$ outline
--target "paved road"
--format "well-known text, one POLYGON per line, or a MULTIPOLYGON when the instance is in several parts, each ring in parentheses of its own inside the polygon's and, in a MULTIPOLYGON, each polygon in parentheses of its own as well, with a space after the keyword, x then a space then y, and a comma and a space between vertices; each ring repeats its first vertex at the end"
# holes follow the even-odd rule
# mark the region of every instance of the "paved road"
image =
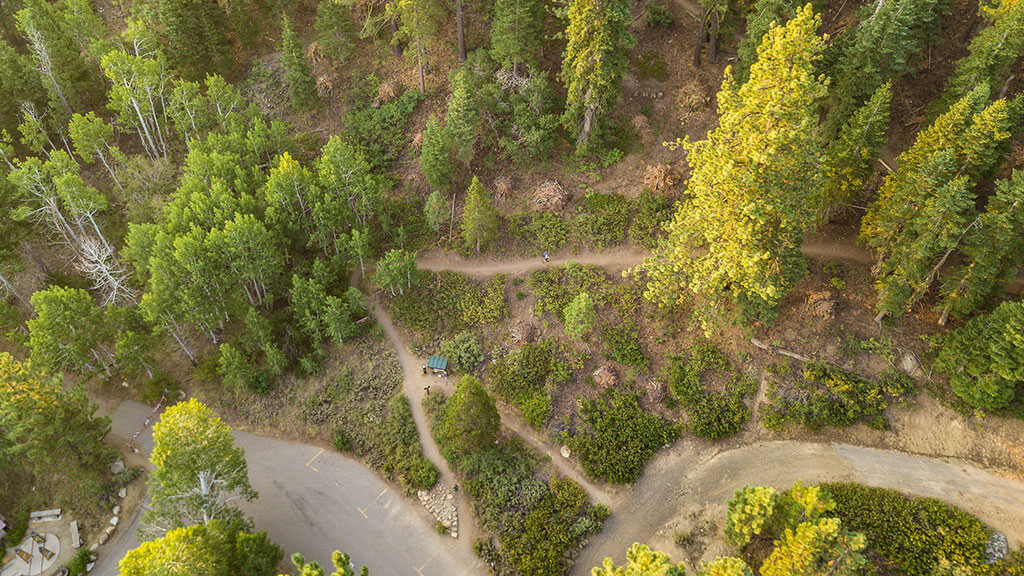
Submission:
MULTIPOLYGON (((454 576, 483 574, 481 563, 453 539, 436 533, 432 517, 418 504, 395 493, 394 489, 357 461, 333 452, 321 452, 320 448, 235 431, 236 444, 245 448, 251 482, 260 495, 259 499, 244 506, 245 512, 253 518, 258 529, 267 531, 286 553, 301 552, 309 559, 328 565, 334 549, 350 552, 355 564, 367 564, 372 574, 402 576, 454 576)), ((93 573, 99 576, 116 576, 118 559, 136 545, 137 517, 116 541, 102 548, 101 556, 93 573)), ((125 401, 113 414, 112 436, 129 438, 151 409, 134 401, 125 401)), ((153 444, 148 432, 136 442, 148 450, 153 444)))

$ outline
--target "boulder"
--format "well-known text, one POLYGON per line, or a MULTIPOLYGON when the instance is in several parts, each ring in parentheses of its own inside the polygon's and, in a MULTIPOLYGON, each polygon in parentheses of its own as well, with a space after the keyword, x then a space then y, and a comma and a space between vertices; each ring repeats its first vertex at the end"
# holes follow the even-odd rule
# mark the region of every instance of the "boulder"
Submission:
POLYGON ((127 491, 125 487, 123 487, 119 489, 118 493, 118 497, 122 499, 126 497, 127 493, 127 491))
POLYGON ((118 525, 119 521, 119 517, 117 516, 113 516, 110 520, 110 525, 115 527, 118 525))
POLYGON ((560 448, 560 455, 564 458, 568 459, 571 455, 571 451, 568 446, 564 445, 560 448))
POLYGON ((915 355, 911 352, 907 352, 901 359, 901 366, 903 370, 907 375, 913 376, 919 371, 919 363, 915 355))
POLYGON ((113 512, 114 515, 117 516, 119 515, 121 510, 121 506, 119 505, 115 505, 112 512, 113 512))
POLYGON ((122 473, 125 469, 125 465, 123 461, 119 459, 110 466, 110 472, 113 474, 118 474, 122 473))

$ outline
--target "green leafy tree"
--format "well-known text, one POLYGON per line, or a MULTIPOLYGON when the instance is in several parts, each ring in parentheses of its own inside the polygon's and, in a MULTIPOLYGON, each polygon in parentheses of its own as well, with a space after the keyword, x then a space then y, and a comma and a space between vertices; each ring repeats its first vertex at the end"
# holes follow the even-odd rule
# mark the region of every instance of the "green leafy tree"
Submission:
POLYGON ((988 104, 988 86, 980 86, 953 106, 918 136, 914 144, 897 159, 898 168, 887 177, 862 221, 861 237, 877 251, 878 322, 886 314, 899 315, 910 308, 926 294, 948 257, 960 244, 973 217, 974 185, 978 178, 993 166, 1001 155, 999 146, 1011 136, 1011 126, 1017 121, 1014 112, 1004 99, 988 104))
POLYGON ((71 141, 75 151, 87 164, 91 164, 98 158, 119 190, 124 190, 115 170, 116 162, 113 160, 122 154, 111 143, 114 133, 113 126, 97 116, 92 111, 83 116, 75 112, 70 121, 68 130, 71 141))
POLYGON ((113 353, 108 347, 109 334, 101 311, 89 293, 81 289, 53 286, 45 290, 38 291, 32 295, 31 302, 37 316, 26 322, 29 332, 29 344, 32 362, 50 371, 70 370, 85 377, 102 369, 109 375, 113 362, 113 353))
POLYGON ((446 191, 451 183, 454 171, 454 164, 452 160, 452 140, 450 134, 437 116, 431 116, 424 129, 419 161, 420 169, 429 185, 436 191, 446 191))
POLYGON ((172 529, 197 524, 207 524, 215 520, 237 522, 242 520, 242 512, 231 504, 238 499, 254 500, 258 493, 250 486, 244 450, 234 446, 230 428, 208 408, 195 398, 169 407, 153 429, 154 447, 150 460, 155 468, 146 484, 152 505, 143 518, 147 531, 158 535, 172 529))
POLYGON ((275 576, 276 567, 283 557, 281 549, 270 541, 264 532, 254 534, 238 530, 232 524, 217 520, 209 523, 178 528, 169 531, 161 537, 147 542, 128 552, 119 564, 119 576, 275 576))
POLYGON ((447 130, 455 159, 468 167, 473 159, 477 127, 479 123, 479 111, 475 100, 472 74, 466 66, 461 66, 452 73, 450 83, 450 95, 445 120, 447 130))
POLYGON ((935 369, 949 376, 951 389, 971 406, 989 410, 999 410, 1009 405, 1020 392, 1024 379, 1024 304, 1017 302, 1004 302, 991 313, 975 317, 947 336, 935 364, 935 369))
POLYGON ((590 295, 586 292, 579 292, 566 307, 563 312, 564 323, 566 333, 575 338, 580 338, 588 333, 593 329, 596 318, 596 312, 594 302, 590 295))
POLYGON ((741 558, 727 557, 720 557, 703 567, 700 573, 701 576, 754 576, 748 565, 741 558))
POLYGON ((279 376, 284 372, 287 362, 284 354, 274 340, 273 328, 269 319, 259 313, 255 308, 251 308, 245 316, 245 331, 235 339, 234 345, 226 343, 220 346, 220 356, 218 360, 218 370, 226 382, 237 390, 246 390, 258 393, 263 393, 272 388, 279 376))
POLYGON ((945 91, 938 101, 938 110, 941 111, 964 96, 980 84, 987 84, 991 92, 995 93, 1006 80, 1014 63, 1024 54, 1024 3, 1019 0, 1000 0, 993 3, 986 3, 979 6, 979 14, 988 24, 975 35, 968 47, 968 55, 957 61, 955 71, 948 83, 945 91))
POLYGON ((632 22, 628 2, 621 0, 577 0, 570 3, 568 11, 567 44, 563 58, 561 77, 567 89, 566 108, 562 116, 562 124, 575 136, 577 152, 584 152, 601 116, 610 110, 620 95, 619 79, 629 68, 628 51, 637 43, 627 29, 632 22))
POLYGON ((447 402, 443 418, 435 431, 439 445, 444 446, 446 459, 458 461, 494 444, 500 425, 500 419, 494 400, 487 392, 480 381, 472 376, 463 376, 456 385, 455 390, 447 402))
POLYGON ((997 292, 1013 281, 1024 262, 1024 171, 1015 170, 1010 177, 996 182, 995 191, 989 198, 984 211, 967 227, 960 250, 964 260, 942 284, 942 298, 940 324, 945 324, 949 314, 964 317, 995 298, 997 292))
POLYGON ((427 47, 438 31, 444 7, 443 3, 436 0, 393 0, 387 4, 387 13, 399 21, 398 32, 393 42, 400 39, 408 42, 412 48, 411 53, 416 60, 419 77, 419 88, 421 94, 426 92, 426 81, 427 47))
POLYGON ((396 288, 399 295, 404 293, 405 289, 411 289, 412 279, 416 272, 415 253, 399 249, 392 249, 379 261, 372 278, 377 287, 390 289, 392 296, 396 296, 396 288))
POLYGON ((493 17, 491 27, 491 42, 490 53, 495 62, 504 69, 511 69, 515 76, 519 76, 521 69, 525 66, 533 67, 539 65, 539 53, 543 47, 544 37, 544 3, 538 0, 495 0, 493 7, 493 17))
POLYGON ((317 41, 329 57, 340 63, 346 60, 355 50, 354 40, 357 33, 351 17, 349 7, 339 0, 320 0, 317 6, 314 28, 317 32, 317 41))
POLYGON ((499 221, 499 214, 492 204, 491 195, 480 183, 475 175, 466 193, 466 200, 462 220, 462 233, 463 239, 467 246, 475 246, 476 253, 480 254, 482 246, 486 247, 496 238, 499 221))
POLYGON ((889 124, 891 95, 890 83, 882 85, 868 101, 859 109, 841 129, 837 138, 829 143, 822 164, 822 174, 827 202, 840 202, 850 200, 862 191, 874 172, 872 163, 878 156, 879 151, 885 142, 885 132, 889 124))
POLYGON ((287 15, 282 15, 282 65, 285 71, 284 77, 292 107, 297 110, 304 110, 310 108, 316 103, 318 98, 316 82, 312 75, 311 67, 303 52, 303 48, 292 27, 290 20, 287 15))
POLYGON ((112 84, 108 97, 108 108, 117 113, 120 124, 136 133, 145 152, 152 159, 165 158, 168 152, 167 137, 169 133, 163 99, 155 96, 163 93, 170 82, 171 72, 162 53, 150 54, 144 51, 143 46, 136 44, 133 51, 115 50, 107 53, 101 60, 103 71, 112 84))
POLYGON ((745 486, 735 492, 734 496, 728 503, 728 512, 725 533, 730 542, 737 546, 744 546, 757 536, 769 528, 780 498, 779 494, 774 488, 763 486, 745 486))
POLYGON ((727 70, 718 99, 721 115, 719 125, 705 140, 694 144, 685 142, 692 171, 688 187, 691 197, 666 226, 667 236, 641 269, 647 272, 646 298, 666 307, 681 304, 691 292, 697 299, 696 315, 707 330, 724 316, 731 301, 744 317, 774 318, 779 302, 806 270, 800 249, 805 232, 813 226, 818 216, 821 191, 817 159, 821 141, 816 129, 819 99, 827 92, 824 79, 814 75, 814 65, 824 44, 816 32, 820 22, 808 5, 784 26, 773 26, 762 43, 758 61, 751 68, 750 80, 739 89, 727 70))
MULTIPOLYGON (((291 556, 291 561, 299 570, 298 576, 326 576, 325 570, 316 562, 307 563, 304 557, 300 553, 296 553, 291 556)), ((335 551, 332 555, 332 563, 334 570, 330 576, 355 576, 355 572, 348 554, 335 551)), ((369 572, 366 566, 363 566, 360 571, 360 576, 368 576, 369 572)))
POLYGON ((442 225, 449 218, 449 206, 447 200, 438 190, 434 190, 428 197, 424 207, 424 213, 427 223, 435 233, 439 233, 442 225))
POLYGON ((323 148, 316 162, 318 181, 324 193, 313 206, 313 217, 317 220, 320 231, 316 235, 324 245, 329 245, 328 239, 340 237, 340 229, 330 223, 365 229, 369 226, 371 217, 378 216, 382 208, 387 185, 384 179, 374 173, 364 153, 338 136, 333 136, 323 148))
POLYGON ((321 350, 324 342, 329 339, 340 345, 359 334, 359 325, 355 324, 367 313, 364 297, 355 286, 349 287, 347 292, 340 297, 329 294, 326 287, 315 279, 303 279, 298 276, 293 276, 293 285, 291 294, 292 312, 304 334, 310 339, 317 350, 321 350))
POLYGON ((31 364, 17 361, 4 351, 0 355, 0 437, 0 447, 5 447, 2 456, 12 456, 16 461, 24 461, 37 482, 34 486, 43 489, 52 487, 59 498, 83 509, 92 509, 103 490, 105 468, 114 459, 114 451, 103 441, 111 429, 109 418, 95 416, 97 407, 91 403, 81 385, 65 388, 59 378, 49 376, 31 364))
POLYGON ((17 128, 23 105, 28 104, 35 108, 45 108, 47 97, 40 75, 30 57, 20 54, 4 39, 0 37, 0 130, 14 132, 17 128))
POLYGON ((635 542, 626 553, 626 565, 616 567, 611 557, 604 559, 601 567, 596 567, 591 570, 591 576, 685 576, 686 572, 683 564, 672 565, 668 554, 651 550, 649 546, 635 542))

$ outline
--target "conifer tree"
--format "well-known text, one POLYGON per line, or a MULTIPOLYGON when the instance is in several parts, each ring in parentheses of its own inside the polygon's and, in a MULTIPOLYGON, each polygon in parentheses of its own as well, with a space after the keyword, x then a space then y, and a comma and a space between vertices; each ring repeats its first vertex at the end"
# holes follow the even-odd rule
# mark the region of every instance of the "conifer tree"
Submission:
POLYGON ((457 160, 468 167, 473 158, 479 114, 472 83, 472 74, 466 66, 462 66, 452 73, 450 84, 450 94, 445 121, 446 127, 452 147, 452 153, 457 160))
POLYGON ((424 206, 424 213, 428 224, 435 233, 439 233, 441 226, 448 217, 449 209, 448 203, 445 197, 439 191, 435 190, 429 195, 424 206))
POLYGON ((476 253, 480 254, 482 245, 485 247, 496 238, 499 219, 499 215, 491 202, 491 195, 480 183, 475 175, 466 193, 466 200, 462 220, 462 233, 463 239, 467 246, 475 246, 476 253))
POLYGON ((166 41, 166 51, 175 67, 179 70, 183 77, 190 80, 200 80, 210 73, 229 75, 232 69, 231 55, 225 32, 229 29, 227 13, 221 3, 210 0, 155 0, 158 18, 166 41))
POLYGON ((764 36, 770 28, 773 21, 780 26, 789 21, 795 14, 800 5, 796 0, 756 0, 746 19, 746 29, 744 38, 740 40, 737 49, 737 61, 733 69, 733 75, 739 85, 747 81, 750 67, 757 59, 757 51, 764 36))
POLYGON ((850 118, 885 82, 895 80, 909 71, 912 58, 921 51, 933 35, 940 16, 948 4, 948 0, 876 0, 861 8, 858 14, 860 22, 844 42, 833 71, 829 97, 830 109, 826 124, 826 133, 833 137, 850 118))
POLYGON ((439 445, 444 446, 446 459, 457 461, 464 457, 478 452, 493 445, 500 427, 500 417, 493 398, 485 389, 478 378, 466 375, 457 382, 454 392, 448 400, 443 416, 435 432, 439 445))
POLYGON ((1011 282, 1024 263, 1024 171, 1016 170, 1011 177, 996 182, 995 191, 989 198, 985 210, 967 226, 960 249, 964 262, 943 282, 940 324, 944 324, 950 314, 960 318, 965 317, 986 303, 994 300, 997 292, 1011 282))
POLYGON ((584 153, 601 116, 610 110, 620 95, 620 78, 629 69, 628 51, 637 43, 627 28, 633 22, 626 0, 572 0, 568 10, 567 44, 563 57, 561 77, 567 89, 566 108, 562 116, 562 123, 576 139, 576 151, 584 153))
POLYGON ((964 325, 947 336, 935 364, 936 370, 949 376, 951 387, 955 393, 972 406, 989 410, 999 410, 1008 406, 1019 392, 1024 381, 1024 302, 1004 302, 991 313, 973 318, 964 325))
POLYGON ((988 87, 983 85, 966 95, 918 136, 914 144, 897 159, 898 168, 887 177, 862 222, 861 237, 878 252, 877 278, 879 322, 886 314, 899 315, 911 307, 927 292, 949 255, 958 247, 969 224, 973 220, 974 184, 999 158, 999 146, 1010 137, 1016 115, 1004 99, 988 105, 988 87))
POLYGON ((412 47, 411 52, 417 63, 420 93, 425 93, 426 85, 425 81, 427 58, 426 49, 438 30, 443 10, 443 3, 436 0, 393 0, 387 4, 388 14, 398 19, 400 23, 397 37, 393 42, 399 39, 407 41, 412 47))
POLYGON ((519 76, 522 68, 535 66, 540 63, 538 56, 543 46, 544 36, 543 22, 544 18, 544 3, 539 0, 494 0, 490 55, 504 69, 511 69, 514 75, 519 76))
POLYGON ((428 184, 436 191, 445 191, 450 186, 454 171, 454 166, 451 152, 452 148, 450 135, 448 131, 436 116, 431 116, 424 129, 419 161, 420 169, 428 184))
POLYGON ((317 6, 316 16, 314 27, 317 32, 317 41, 329 57, 338 62, 342 62, 352 54, 355 48, 354 41, 356 34, 355 27, 350 15, 350 9, 339 0, 320 0, 317 6))
POLYGON ((285 72, 285 83, 287 84, 289 97, 293 108, 297 110, 304 110, 314 105, 318 97, 316 83, 312 75, 310 66, 304 55, 302 46, 295 34, 290 21, 287 15, 282 15, 282 62, 285 72))
POLYGON ((838 136, 829 143, 822 165, 822 172, 826 202, 847 201, 863 190, 874 171, 872 161, 876 159, 884 141, 885 132, 889 124, 891 94, 890 83, 881 86, 869 100, 850 119, 841 129, 838 136))
POLYGON ((1024 55, 1024 0, 999 0, 992 4, 982 3, 979 8, 979 13, 984 20, 988 21, 988 25, 979 31, 968 46, 968 55, 957 61, 955 70, 937 107, 940 112, 980 84, 987 84, 994 95, 1009 75, 1012 65, 1024 55))
POLYGON ((772 26, 761 45, 757 62, 751 68, 750 81, 738 88, 728 68, 718 99, 721 116, 719 126, 703 141, 693 144, 684 141, 692 171, 689 186, 690 199, 678 210, 653 258, 647 259, 640 269, 647 272, 646 298, 666 307, 687 301, 689 293, 697 298, 696 314, 706 329, 722 318, 730 301, 744 317, 773 318, 780 300, 806 270, 800 249, 805 231, 812 227, 819 213, 821 190, 817 156, 821 141, 816 129, 820 98, 826 93, 825 80, 815 75, 815 65, 824 43, 816 33, 820 20, 807 5, 786 26, 772 26))

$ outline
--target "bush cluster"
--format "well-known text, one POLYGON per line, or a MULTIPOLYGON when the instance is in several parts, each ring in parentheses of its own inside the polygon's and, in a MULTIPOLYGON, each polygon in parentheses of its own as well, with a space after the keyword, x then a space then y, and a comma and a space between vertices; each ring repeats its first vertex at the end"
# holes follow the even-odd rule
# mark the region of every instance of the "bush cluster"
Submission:
POLYGON ((494 276, 485 284, 474 281, 464 274, 448 271, 444 271, 433 275, 422 274, 414 281, 412 290, 390 300, 391 310, 397 320, 413 330, 425 334, 449 336, 474 327, 493 324, 507 317, 508 310, 505 292, 505 275, 494 276))
POLYGON ((572 481, 557 476, 547 481, 537 476, 537 457, 529 451, 518 438, 483 443, 469 451, 450 445, 457 437, 438 433, 452 417, 448 413, 451 409, 462 410, 457 406, 450 406, 450 400, 438 393, 424 397, 423 405, 442 451, 446 456, 457 456, 449 460, 463 479, 462 485, 472 500, 473 510, 483 528, 498 537, 500 548, 483 540, 475 548, 480 556, 500 566, 505 565, 522 576, 544 576, 564 574, 570 565, 572 552, 582 546, 589 536, 599 531, 608 513, 607 507, 589 505, 584 490, 572 481))
POLYGON ((611 388, 598 399, 584 401, 582 409, 587 428, 567 438, 567 445, 578 454, 587 473, 593 477, 623 484, 633 483, 640 475, 647 461, 659 448, 675 439, 678 433, 676 427, 656 416, 645 413, 640 406, 636 393, 622 393, 611 388))
POLYGON ((569 226, 566 220, 559 215, 549 212, 543 211, 541 212, 530 212, 512 215, 507 221, 509 234, 516 242, 521 244, 532 253, 536 253, 545 251, 556 252, 565 245, 569 232, 569 226))
POLYGON ((484 359, 484 352, 479 339, 474 333, 464 331, 456 334, 453 338, 443 341, 440 347, 441 354, 448 358, 450 368, 466 373, 473 372, 484 359))
POLYGON ((738 371, 721 351, 707 340, 695 344, 688 353, 676 355, 671 359, 668 375, 669 387, 690 416, 690 429, 696 435, 713 440, 739 433, 750 416, 749 409, 743 401, 744 397, 755 389, 756 383, 751 377, 738 371), (703 382, 713 377, 725 379, 725 391, 707 390, 703 382))
POLYGON ((632 241, 647 248, 652 250, 656 248, 662 232, 662 224, 672 216, 672 202, 664 196, 652 192, 645 189, 635 200, 632 212, 633 216, 629 231, 629 236, 632 241))
POLYGON ((818 363, 808 363, 805 368, 802 379, 793 393, 784 396, 774 385, 768 393, 768 402, 761 406, 764 426, 771 429, 782 429, 792 422, 814 429, 824 426, 843 427, 864 421, 873 428, 883 430, 889 428, 885 412, 896 400, 913 393, 915 389, 913 381, 903 373, 889 372, 877 380, 870 380, 836 367, 818 363))
POLYGON ((851 483, 822 484, 837 505, 832 514, 850 529, 864 533, 868 538, 870 556, 884 571, 911 576, 931 576, 943 557, 955 566, 966 567, 974 574, 993 574, 996 567, 986 564, 985 551, 992 531, 975 517, 938 499, 909 497, 894 490, 870 487, 851 483))
POLYGON ((575 241, 601 249, 611 248, 622 243, 628 230, 632 208, 631 201, 622 195, 590 192, 584 195, 582 203, 577 207, 577 212, 571 222, 572 233, 575 241))
POLYGON ((528 343, 495 362, 489 373, 491 389, 497 397, 516 406, 521 412, 527 423, 536 428, 543 428, 550 418, 552 409, 547 387, 568 382, 571 375, 567 363, 563 361, 555 341, 550 338, 533 343, 528 343))
POLYGON ((623 320, 612 324, 606 325, 602 332, 602 337, 607 348, 606 353, 607 358, 634 368, 644 371, 648 370, 648 362, 639 343, 639 328, 636 322, 632 320, 623 320))

